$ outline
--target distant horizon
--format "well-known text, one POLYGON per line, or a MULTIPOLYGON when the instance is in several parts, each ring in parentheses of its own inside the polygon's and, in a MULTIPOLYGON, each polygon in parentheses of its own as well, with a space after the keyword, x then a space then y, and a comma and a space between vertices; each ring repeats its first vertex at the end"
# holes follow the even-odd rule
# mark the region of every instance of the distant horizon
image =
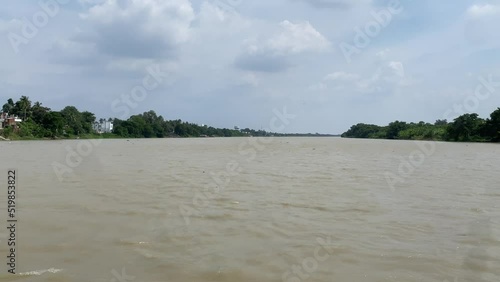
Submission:
POLYGON ((296 117, 282 132, 315 132, 340 134, 356 123, 386 124, 395 120, 432 122, 439 119, 452 119, 468 112, 485 116, 500 105, 500 95, 492 95, 500 90, 500 41, 495 28, 500 25, 500 3, 489 0, 479 3, 463 0, 454 1, 452 6, 445 2, 415 1, 280 0, 272 1, 185 0, 140 2, 136 1, 81 0, 75 1, 8 2, 0 17, 0 31, 6 36, 0 43, 0 53, 5 54, 0 67, 0 100, 25 95, 34 100, 43 100, 54 109, 61 109, 66 105, 76 105, 82 109, 91 109, 98 116, 119 116, 123 113, 138 114, 151 109, 166 117, 230 128, 236 125, 252 128, 267 127, 277 108, 280 112, 285 106, 296 117))
MULTIPOLYGON (((411 123, 417 123, 422 122, 430 124, 434 124, 438 120, 442 119, 437 119, 433 121, 427 121, 423 120, 415 121, 411 121, 399 119, 395 119, 384 124, 380 124, 369 122, 370 121, 352 123, 352 124, 340 133, 311 132, 306 131, 298 132, 275 132, 273 133, 294 134, 305 134, 316 135, 314 134, 324 135, 339 136, 346 132, 351 126, 358 124, 363 124, 374 125, 382 127, 386 126, 390 123, 396 121, 411 123)), ((254 130, 264 130, 263 127, 257 128, 253 128, 246 126, 240 126, 236 125, 230 126, 223 126, 221 127, 206 123, 198 123, 180 118, 176 118, 166 117, 153 109, 150 109, 143 112, 139 113, 132 114, 126 118, 121 120, 125 120, 134 115, 141 114, 152 110, 159 115, 163 116, 166 120, 181 120, 184 122, 194 123, 202 126, 206 125, 211 126, 218 128, 225 128, 232 129, 236 126, 240 129, 248 128, 254 130)), ((75 105, 66 105, 59 109, 55 109, 46 104, 42 101, 38 101, 43 105, 47 107, 51 108, 51 110, 60 111, 67 106, 72 106, 76 107, 79 111, 88 111, 94 113, 94 112, 88 109, 81 108, 75 105)), ((103 117, 96 115, 96 121, 102 118, 106 120, 110 118, 114 119, 118 117, 111 116, 103 117)), ((449 122, 452 122, 454 118, 459 117, 457 116, 451 119, 445 119, 449 122)), ((481 118, 488 118, 488 115, 482 116, 480 115, 481 118)), ((11 97, 6 99, 12 98, 15 102, 17 98, 11 97)), ((28 96, 31 100, 32 97, 28 96)), ((0 101, 1 104, 5 103, 0 101)), ((26 95, 21 95, 20 97, 26 95)), ((31 102, 36 102, 35 100, 31 102)))

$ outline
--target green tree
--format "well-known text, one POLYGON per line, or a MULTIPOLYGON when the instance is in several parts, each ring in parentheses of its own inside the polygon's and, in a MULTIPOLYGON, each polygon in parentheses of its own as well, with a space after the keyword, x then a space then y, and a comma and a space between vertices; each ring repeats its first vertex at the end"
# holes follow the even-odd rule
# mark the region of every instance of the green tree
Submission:
POLYGON ((12 99, 13 98, 9 98, 6 104, 4 104, 2 108, 2 112, 7 113, 11 113, 11 112, 15 105, 12 99))
POLYGON ((394 121, 396 122, 391 122, 388 126, 386 136, 389 139, 397 139, 399 135, 400 132, 409 128, 409 126, 406 122, 398 121, 394 121))
POLYGON ((78 111, 76 107, 72 106, 67 106, 60 112, 65 121, 65 129, 69 135, 70 134, 79 135, 85 132, 83 126, 82 127, 83 119, 82 114, 78 111))
POLYGON ((27 138, 40 138, 47 137, 47 135, 50 135, 48 131, 41 126, 41 125, 36 123, 32 120, 28 120, 23 122, 19 124, 19 131, 18 133, 20 137, 27 138))
POLYGON ((41 105, 43 104, 39 102, 35 102, 31 109, 32 115, 32 119, 35 123, 40 124, 42 123, 44 116, 50 112, 50 108, 48 108, 41 105))
POLYGON ((92 113, 87 111, 85 111, 81 113, 82 124, 82 128, 85 133, 89 133, 93 132, 93 125, 96 120, 95 114, 92 113))
POLYGON ((128 137, 128 131, 126 127, 124 125, 125 121, 115 118, 113 121, 113 134, 117 135, 121 137, 128 137))
POLYGON ((448 125, 447 130, 448 139, 456 141, 478 141, 483 138, 481 138, 481 131, 485 123, 483 119, 479 118, 477 114, 473 113, 474 114, 465 114, 458 117, 451 123, 448 125))
MULTIPOLYGON (((358 124, 351 126, 351 127, 348 131, 343 134, 342 133, 342 137, 353 138, 375 138, 376 135, 383 130, 380 126, 375 125, 371 124, 358 123, 358 124)), ((260 135, 260 133, 253 130, 248 131, 250 132, 252 136, 256 136, 260 135)), ((385 138, 385 136, 382 137, 385 138)))
POLYGON ((500 142, 500 108, 498 108, 490 114, 490 118, 486 120, 486 123, 484 127, 484 133, 485 137, 491 141, 498 142, 500 142))
POLYGON ((47 130, 47 136, 45 137, 54 137, 62 135, 63 131, 63 127, 65 126, 65 123, 63 115, 59 112, 49 112, 48 114, 43 117, 43 121, 42 123, 43 127, 47 130))
POLYGON ((27 96, 21 96, 20 100, 16 102, 15 106, 14 107, 15 110, 17 115, 19 115, 23 117, 23 120, 27 120, 29 116, 31 113, 31 102, 27 96))
POLYGON ((2 131, 2 135, 6 138, 9 138, 13 133, 13 128, 10 126, 5 127, 2 131))
POLYGON ((448 123, 446 119, 442 120, 439 120, 439 119, 435 121, 434 125, 439 126, 447 125, 448 123))
POLYGON ((187 125, 184 123, 179 123, 175 125, 174 130, 175 134, 182 137, 188 137, 189 135, 187 125))
POLYGON ((165 122, 162 116, 157 116, 157 114, 153 111, 148 111, 150 112, 145 112, 141 115, 149 127, 151 127, 153 137, 157 137, 160 138, 165 137, 167 132, 166 132, 164 124, 165 122))

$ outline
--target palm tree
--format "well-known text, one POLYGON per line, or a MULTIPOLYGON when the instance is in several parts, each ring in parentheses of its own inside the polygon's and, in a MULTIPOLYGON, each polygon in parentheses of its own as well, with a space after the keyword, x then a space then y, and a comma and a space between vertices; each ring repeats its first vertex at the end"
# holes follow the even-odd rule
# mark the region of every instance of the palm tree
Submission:
POLYGON ((30 113, 30 118, 36 123, 42 123, 44 116, 48 114, 50 110, 50 108, 46 107, 43 106, 42 103, 38 102, 35 102, 31 108, 30 113))
POLYGON ((23 111, 24 115, 24 119, 25 121, 27 117, 27 113, 31 108, 31 102, 27 96, 21 96, 21 97, 19 101, 20 109, 23 111))

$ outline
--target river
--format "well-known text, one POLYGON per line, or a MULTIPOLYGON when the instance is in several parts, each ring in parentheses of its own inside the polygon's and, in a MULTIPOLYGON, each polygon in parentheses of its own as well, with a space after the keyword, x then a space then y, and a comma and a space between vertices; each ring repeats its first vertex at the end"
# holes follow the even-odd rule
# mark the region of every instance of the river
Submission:
POLYGON ((2 160, 0 166, 0 227, 0 281, 82 281, 130 282, 177 281, 181 282, 216 281, 252 282, 259 281, 347 281, 351 282, 396 281, 455 282, 500 281, 500 146, 495 144, 364 140, 333 138, 202 138, 198 139, 160 139, 40 141, 0 142, 2 160), (7 227, 7 175, 9 169, 16 169, 16 246, 15 275, 8 273, 9 239, 12 233, 7 227))

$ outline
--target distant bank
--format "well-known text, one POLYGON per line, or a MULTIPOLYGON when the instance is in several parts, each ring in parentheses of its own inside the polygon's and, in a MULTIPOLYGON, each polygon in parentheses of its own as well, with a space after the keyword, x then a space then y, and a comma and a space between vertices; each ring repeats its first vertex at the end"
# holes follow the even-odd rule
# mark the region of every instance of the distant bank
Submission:
POLYGON ((60 111, 54 111, 47 107, 43 106, 41 102, 33 102, 26 96, 21 96, 19 100, 8 99, 0 111, 0 141, 22 140, 86 139, 109 138, 171 138, 190 137, 194 138, 203 137, 313 137, 335 137, 340 135, 302 133, 286 134, 246 128, 241 129, 236 126, 232 129, 215 127, 186 122, 179 119, 175 120, 167 120, 156 114, 153 110, 140 114, 130 116, 126 121, 117 118, 97 119, 94 113, 87 111, 80 112, 75 106, 68 106, 60 111))
POLYGON ((500 108, 497 109, 491 113, 489 118, 485 119, 480 118, 477 114, 465 114, 458 117, 451 122, 444 120, 437 120, 434 124, 426 123, 422 121, 417 123, 409 123, 401 121, 392 122, 386 126, 381 126, 361 123, 354 125, 347 131, 340 136, 346 138, 361 138, 384 139, 421 140, 450 141, 473 142, 500 142, 500 108))

